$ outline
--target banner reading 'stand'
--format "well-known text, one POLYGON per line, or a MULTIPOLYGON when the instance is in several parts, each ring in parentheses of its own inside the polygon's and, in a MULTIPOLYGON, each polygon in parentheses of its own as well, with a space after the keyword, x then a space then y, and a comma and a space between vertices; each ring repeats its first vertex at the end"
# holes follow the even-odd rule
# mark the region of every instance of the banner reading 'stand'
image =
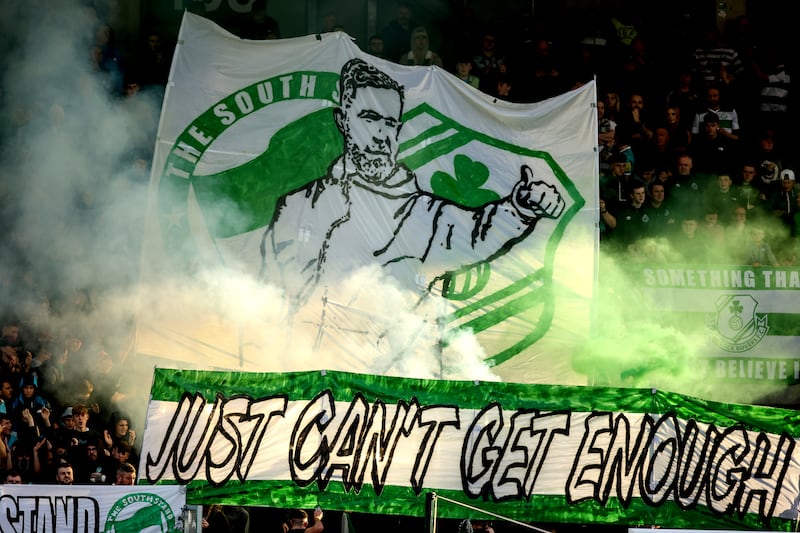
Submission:
POLYGON ((4 533, 67 533, 71 532, 104 533, 181 533, 185 531, 182 514, 186 503, 186 488, 181 486, 54 485, 0 484, 0 530, 4 533))
MULTIPOLYGON (((189 484, 188 502, 325 508, 372 513, 424 515, 426 495, 432 492, 513 519, 532 522, 569 522, 652 525, 712 529, 767 529, 789 531, 798 517, 800 452, 797 448, 800 417, 796 411, 734 404, 720 404, 656 390, 620 389, 409 379, 334 372, 271 373, 240 373, 155 369, 140 468, 147 482, 189 484)), ((442 516, 460 517, 464 509, 439 507, 442 516)))
POLYGON ((251 41, 238 38, 208 20, 185 13, 163 107, 153 165, 141 281, 147 288, 164 284, 160 294, 175 310, 158 314, 166 305, 148 305, 138 318, 137 351, 141 353, 222 368, 289 372, 317 366, 366 373, 467 378, 486 377, 464 363, 466 351, 495 372, 535 382, 584 383, 563 355, 587 336, 595 279, 597 170, 595 82, 538 104, 513 104, 483 94, 440 67, 405 67, 364 53, 348 35, 338 32, 279 40, 251 41), (170 294, 181 284, 164 281, 166 272, 184 280, 205 276, 208 281, 204 300, 170 294), (424 364, 408 364, 419 353, 424 364))

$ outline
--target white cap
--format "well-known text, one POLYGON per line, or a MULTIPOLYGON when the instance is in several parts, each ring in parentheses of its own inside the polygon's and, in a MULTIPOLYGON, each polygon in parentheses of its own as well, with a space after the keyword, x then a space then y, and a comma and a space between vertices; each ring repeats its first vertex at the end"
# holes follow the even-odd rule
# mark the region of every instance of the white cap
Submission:
POLYGON ((785 169, 781 171, 780 176, 782 180, 786 180, 787 179, 791 181, 795 181, 795 175, 792 169, 785 169))

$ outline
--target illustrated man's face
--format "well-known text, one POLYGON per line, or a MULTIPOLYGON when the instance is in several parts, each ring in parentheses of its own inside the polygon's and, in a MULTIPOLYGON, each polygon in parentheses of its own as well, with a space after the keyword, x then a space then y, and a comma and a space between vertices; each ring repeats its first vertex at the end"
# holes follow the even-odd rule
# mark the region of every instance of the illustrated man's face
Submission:
POLYGON ((370 181, 386 179, 395 169, 398 147, 398 139, 401 126, 401 97, 395 90, 370 87, 362 87, 357 89, 354 99, 336 114, 337 125, 345 138, 346 154, 349 163, 353 164, 363 177, 370 181))

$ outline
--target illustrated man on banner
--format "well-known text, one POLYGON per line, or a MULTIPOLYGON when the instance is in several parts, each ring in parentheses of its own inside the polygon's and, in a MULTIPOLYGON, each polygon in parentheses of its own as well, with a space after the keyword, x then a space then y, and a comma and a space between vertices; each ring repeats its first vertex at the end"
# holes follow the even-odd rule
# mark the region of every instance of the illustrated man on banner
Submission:
POLYGON ((404 102, 404 89, 388 75, 360 59, 352 59, 343 66, 339 82, 340 106, 334 110, 335 121, 344 139, 344 153, 330 165, 327 174, 282 197, 277 204, 273 220, 264 235, 261 246, 263 279, 285 289, 293 311, 306 304, 318 288, 337 284, 360 267, 377 262, 393 277, 410 286, 419 286, 418 269, 424 264, 426 270, 442 274, 501 256, 531 233, 540 218, 558 218, 566 204, 555 186, 536 180, 529 166, 521 165, 518 180, 508 195, 477 208, 467 208, 423 190, 412 171, 397 161, 398 145, 404 102))

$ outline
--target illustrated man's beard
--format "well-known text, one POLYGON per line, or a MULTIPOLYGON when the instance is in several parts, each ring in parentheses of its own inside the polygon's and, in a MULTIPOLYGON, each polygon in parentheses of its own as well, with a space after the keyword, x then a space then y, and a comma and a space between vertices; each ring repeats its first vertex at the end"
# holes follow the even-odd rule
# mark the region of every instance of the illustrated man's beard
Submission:
POLYGON ((396 163, 396 157, 393 153, 388 155, 382 154, 375 154, 367 153, 355 147, 351 147, 350 159, 354 164, 359 173, 365 178, 371 181, 380 181, 389 177, 394 170, 396 163))

